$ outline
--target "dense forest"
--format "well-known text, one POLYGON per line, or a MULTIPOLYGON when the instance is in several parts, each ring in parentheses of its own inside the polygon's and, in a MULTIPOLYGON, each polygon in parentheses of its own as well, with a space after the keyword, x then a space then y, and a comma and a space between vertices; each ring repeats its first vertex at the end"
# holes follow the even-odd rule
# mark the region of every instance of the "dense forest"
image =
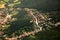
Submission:
POLYGON ((60 40, 60 8, 58 7, 60 7, 59 3, 60 3, 58 0, 0 0, 0 40, 60 40))

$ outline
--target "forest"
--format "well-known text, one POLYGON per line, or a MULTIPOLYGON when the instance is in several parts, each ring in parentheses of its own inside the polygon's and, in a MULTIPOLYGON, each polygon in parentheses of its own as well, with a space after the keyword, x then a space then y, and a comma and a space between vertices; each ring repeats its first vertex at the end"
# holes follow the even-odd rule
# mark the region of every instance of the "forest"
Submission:
POLYGON ((0 40, 60 40, 60 5, 58 4, 60 4, 59 0, 0 0, 0 40))

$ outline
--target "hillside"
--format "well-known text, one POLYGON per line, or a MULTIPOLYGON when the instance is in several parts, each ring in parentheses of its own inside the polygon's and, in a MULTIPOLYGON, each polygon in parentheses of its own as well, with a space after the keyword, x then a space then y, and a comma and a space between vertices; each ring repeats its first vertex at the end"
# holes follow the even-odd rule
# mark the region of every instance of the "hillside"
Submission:
POLYGON ((59 4, 58 0, 52 1, 54 0, 48 0, 50 1, 46 0, 1 0, 0 3, 0 40, 59 40, 60 38, 60 11, 56 9, 59 9, 59 4))

